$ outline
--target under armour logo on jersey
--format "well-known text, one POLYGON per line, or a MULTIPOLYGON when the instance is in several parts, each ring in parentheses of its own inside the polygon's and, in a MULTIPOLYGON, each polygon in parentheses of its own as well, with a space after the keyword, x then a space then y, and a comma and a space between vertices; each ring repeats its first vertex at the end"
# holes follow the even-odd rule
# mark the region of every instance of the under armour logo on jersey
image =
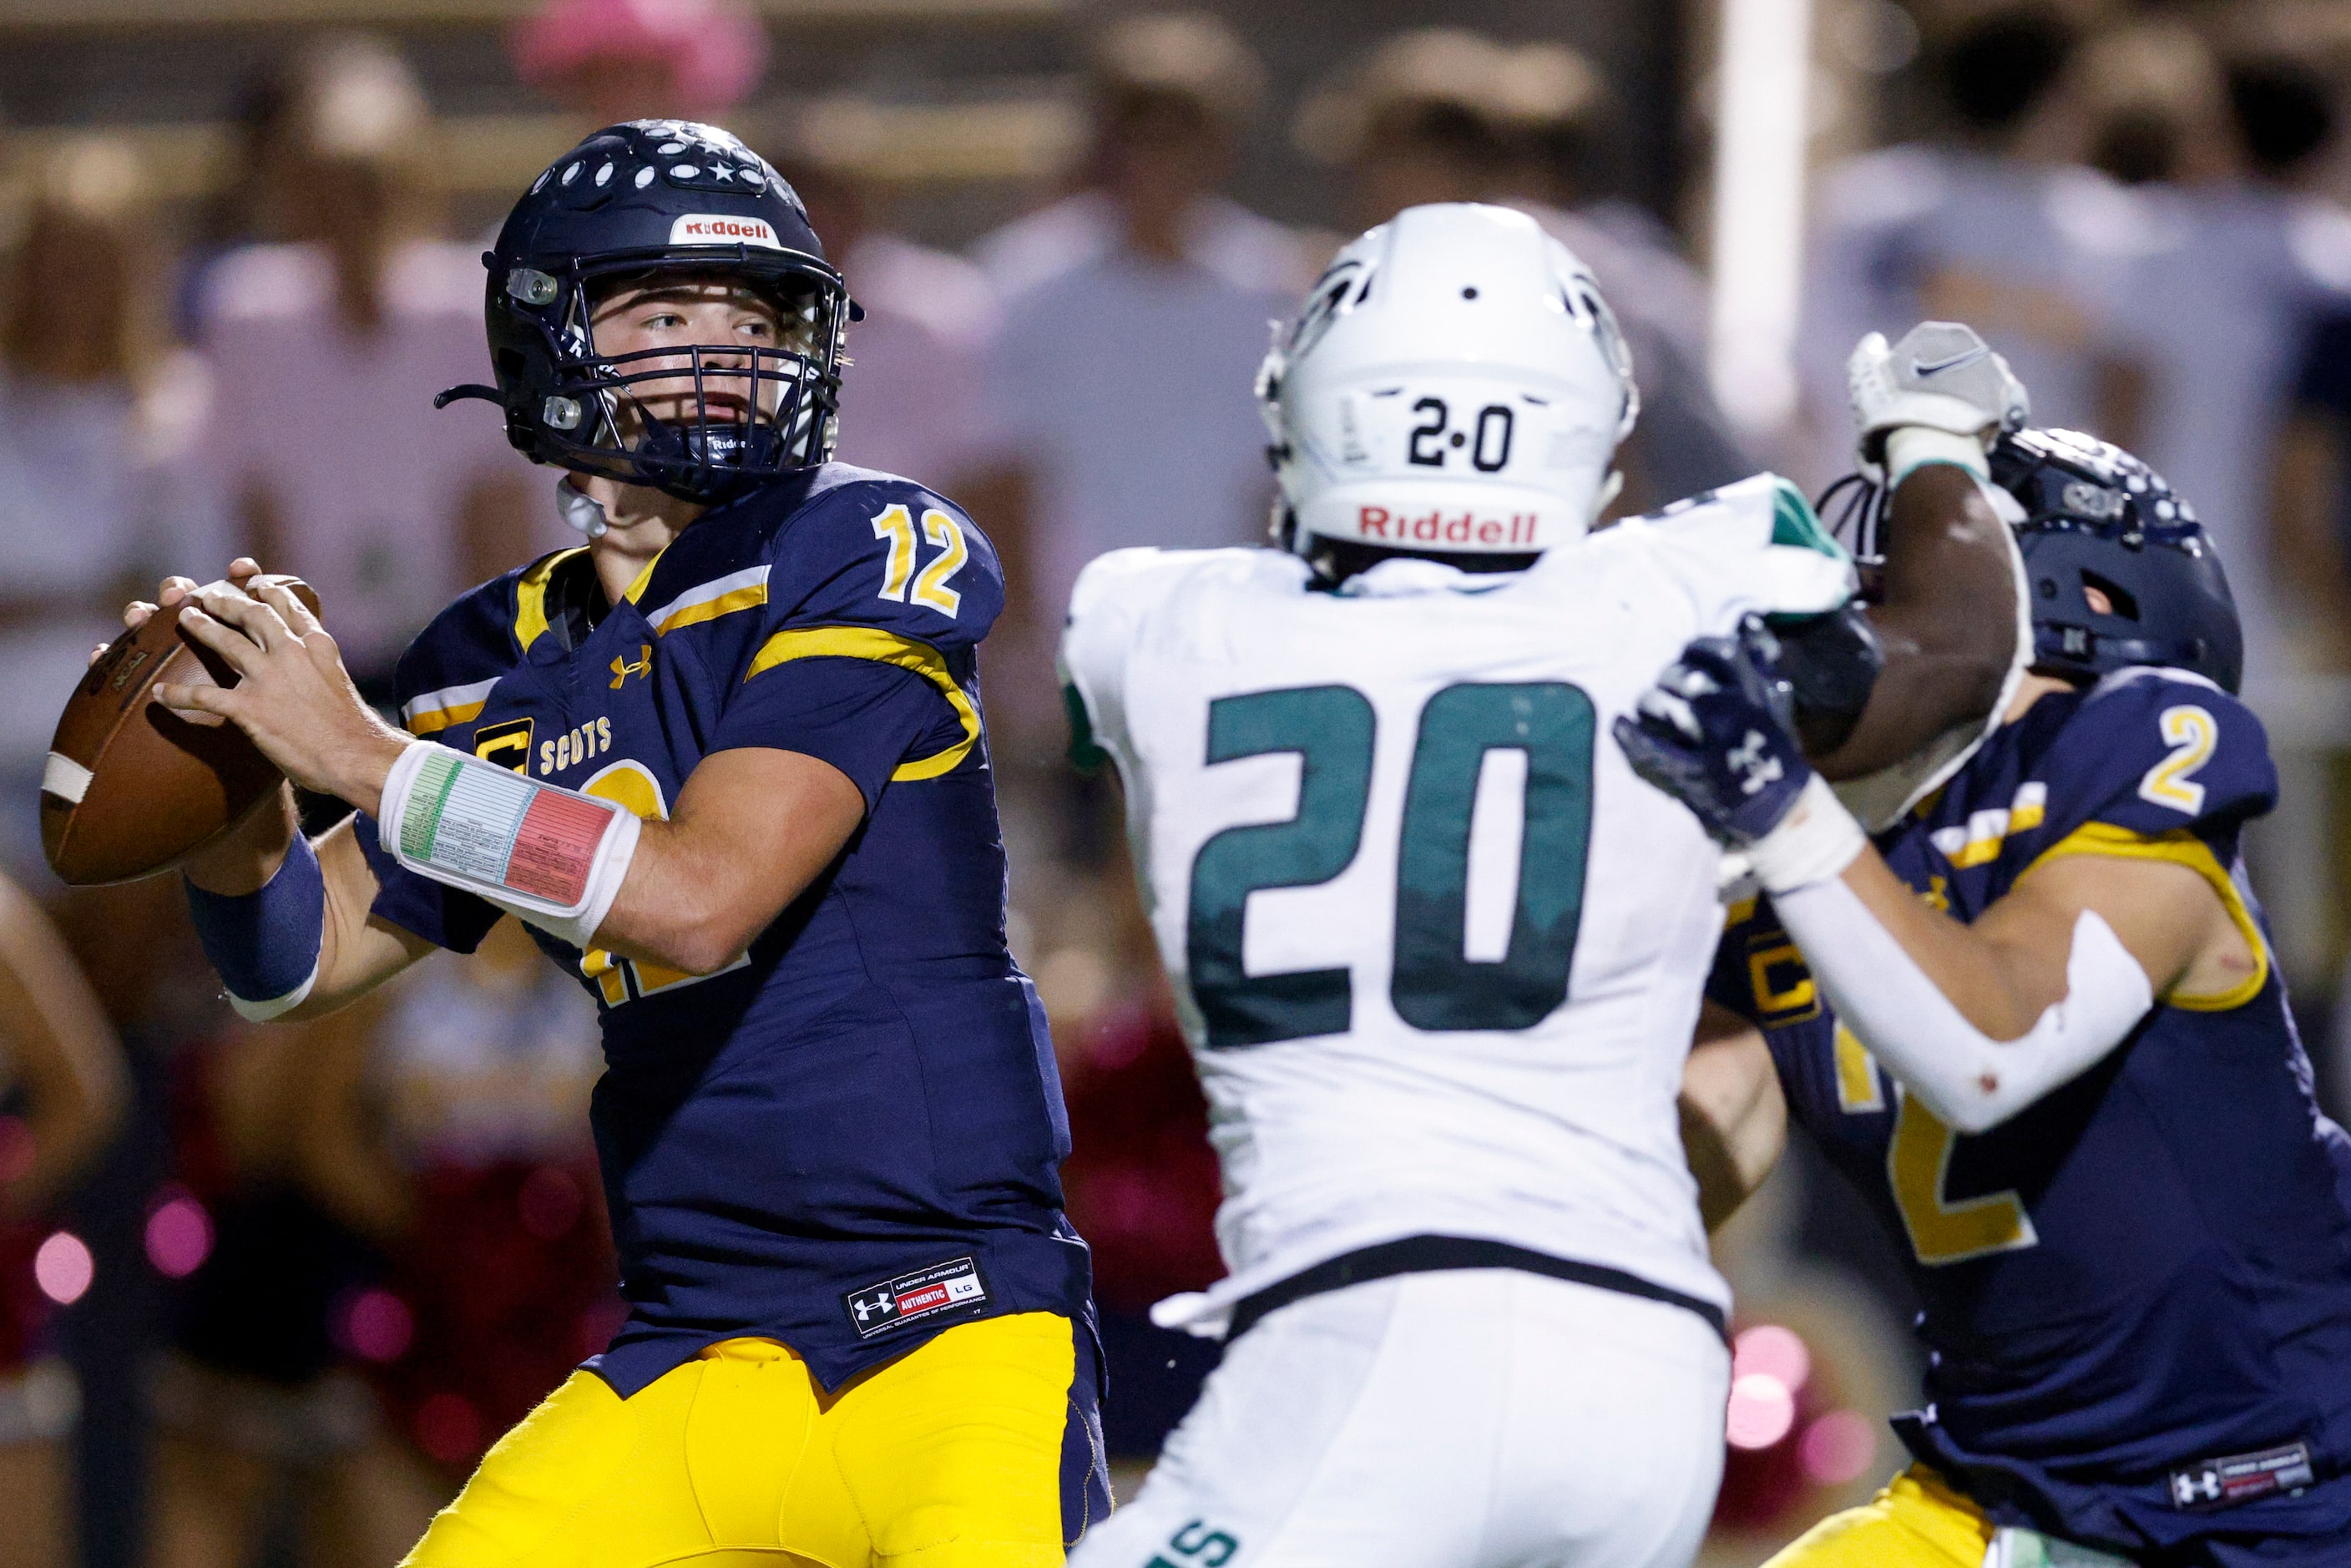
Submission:
POLYGON ((611 664, 612 677, 610 685, 611 689, 619 689, 629 675, 649 676, 651 644, 641 644, 640 658, 633 663, 615 655, 611 664))
POLYGON ((1768 743, 1761 732, 1750 729, 1739 746, 1730 752, 1727 759, 1731 768, 1741 777, 1740 788, 1742 794, 1751 796, 1784 777, 1784 767, 1778 758, 1768 754, 1768 743))
POLYGON ((2297 1493, 2314 1483, 2315 1475, 2306 1443, 2297 1443, 2271 1449, 2205 1459, 2169 1472, 2168 1482, 2174 1506, 2183 1509, 2204 1509, 2236 1505, 2278 1492, 2297 1493))
POLYGON ((990 1295, 974 1259, 966 1256, 842 1295, 843 1304, 861 1340, 906 1322, 952 1310, 982 1307, 990 1295))

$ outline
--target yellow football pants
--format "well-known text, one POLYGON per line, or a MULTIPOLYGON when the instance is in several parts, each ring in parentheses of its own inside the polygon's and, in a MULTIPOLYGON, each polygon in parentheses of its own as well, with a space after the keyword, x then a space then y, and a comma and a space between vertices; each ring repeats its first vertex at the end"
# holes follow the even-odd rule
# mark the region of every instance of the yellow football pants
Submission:
POLYGON ((1932 1469, 1916 1464, 1896 1478, 1867 1504, 1830 1516, 1771 1559, 1763 1568, 1980 1568, 1996 1528, 1972 1502, 1949 1488, 1932 1469))
POLYGON ((1059 1474, 1076 1354, 1071 1321, 1052 1313, 1023 1313, 958 1325, 826 1396, 794 1352, 768 1339, 735 1339, 713 1345, 625 1401, 595 1375, 579 1371, 489 1451, 461 1495, 437 1516, 403 1568, 644 1568, 687 1562, 698 1568, 780 1568, 798 1558, 828 1568, 1050 1568, 1064 1559, 1059 1474))

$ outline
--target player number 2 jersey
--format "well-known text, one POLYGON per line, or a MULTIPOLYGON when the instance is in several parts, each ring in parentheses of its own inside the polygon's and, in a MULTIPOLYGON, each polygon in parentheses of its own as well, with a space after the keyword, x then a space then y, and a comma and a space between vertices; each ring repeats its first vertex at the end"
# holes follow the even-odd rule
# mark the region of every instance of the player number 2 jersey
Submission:
POLYGON ((2238 860, 2241 831, 2274 801, 2278 781, 2258 719, 2232 697, 2184 671, 2118 671, 2087 690, 2047 695, 1997 733, 1940 791, 1877 841, 1890 868, 1925 900, 1971 924, 2045 861, 2082 854, 2167 862, 2201 875, 2243 935, 2255 963, 2226 989, 2164 994, 2128 1039, 2088 1071, 1982 1135, 1959 1135, 1910 1096, 1834 1017, 1766 900, 1732 909, 1709 993, 1763 1029, 1793 1116, 1856 1186, 1905 1254, 1930 1357, 1924 1407, 1894 1423, 1910 1450, 2005 1524, 2028 1525, 2133 1557, 2208 1535, 2327 1536, 2351 1523, 2351 1488, 2326 1484, 2351 1454, 2351 1148, 2314 1105, 2310 1071, 2238 860))
POLYGON ((1845 601, 1852 570, 1792 487, 1767 475, 1552 551, 1523 574, 1468 575, 1430 561, 1394 559, 1326 592, 1296 558, 1273 550, 1118 551, 1090 565, 1077 585, 1062 655, 1081 736, 1118 763, 1150 916, 1209 1100, 1228 1195, 1217 1226, 1230 1276, 1206 1297, 1171 1305, 1162 1319, 1211 1326, 1238 1298, 1342 1252, 1418 1233, 1490 1239, 1622 1272, 1720 1305, 1678 1137, 1675 1098, 1719 918, 1716 851, 1687 810, 1631 773, 1608 727, 1695 635, 1728 632, 1745 612, 1816 614, 1845 601))

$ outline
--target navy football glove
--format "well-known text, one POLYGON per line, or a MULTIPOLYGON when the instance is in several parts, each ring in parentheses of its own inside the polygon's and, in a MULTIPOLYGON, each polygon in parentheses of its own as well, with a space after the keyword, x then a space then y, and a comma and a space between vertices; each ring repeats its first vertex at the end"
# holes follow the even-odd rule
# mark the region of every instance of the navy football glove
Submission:
POLYGON ((1736 638, 1708 636, 1692 642, 1636 704, 1636 713, 1614 719, 1614 733, 1636 774, 1687 806, 1717 841, 1734 846, 1750 845, 1782 823, 1813 774, 1794 735, 1792 693, 1787 682, 1772 673, 1780 658, 1779 643, 1759 617, 1744 619, 1736 638))

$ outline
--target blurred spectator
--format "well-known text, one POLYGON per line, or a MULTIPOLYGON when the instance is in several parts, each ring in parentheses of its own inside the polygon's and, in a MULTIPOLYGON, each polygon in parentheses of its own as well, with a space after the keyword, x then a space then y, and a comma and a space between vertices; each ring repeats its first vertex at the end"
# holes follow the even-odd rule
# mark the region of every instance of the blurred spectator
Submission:
POLYGON ((967 259, 923 246, 876 224, 870 187, 848 162, 806 145, 773 159, 808 206, 812 225, 865 315, 849 329, 837 456, 841 461, 907 476, 955 497, 987 525, 994 520, 967 492, 996 461, 994 441, 985 402, 986 354, 998 320, 996 297, 985 274, 967 259))
POLYGON ((37 810, 38 778, 58 708, 80 677, 92 646, 120 631, 120 606, 183 557, 191 518, 166 481, 201 413, 204 377, 191 358, 169 351, 150 305, 160 278, 150 274, 152 215, 142 198, 140 168, 120 144, 89 141, 47 158, 18 239, 0 265, 0 543, 10 567, 0 594, 0 657, 26 695, 0 708, 0 864, 26 876, 40 875, 37 810))
POLYGON ((2311 570, 2306 541, 2282 557, 2290 536, 2274 533, 2273 464, 2307 343, 2325 318, 2351 302, 2351 214, 2299 187, 2332 133, 2330 96, 2277 67, 2241 72, 2232 89, 2199 39, 2178 26, 2144 25, 2103 38, 2085 61, 2083 98, 2101 114, 2092 126, 2093 151, 2139 182, 2151 246, 2131 274, 2124 314, 2148 375, 2144 435, 2135 449, 2197 507, 2225 559, 2245 633, 2247 695, 2260 709, 2264 689, 2314 664, 2343 664, 2346 647, 2339 582, 2311 570))
MULTIPOLYGON (((2279 808, 2249 835, 2247 850, 2262 884, 2284 973, 2308 994, 2326 982, 2338 933, 2337 771, 2314 746, 2340 741, 2311 732, 2294 677, 2351 668, 2351 593, 2335 525, 2344 497, 2344 423, 2351 394, 2337 360, 2351 304, 2351 215, 2315 192, 2335 130, 2335 85, 2302 59, 2276 55, 2241 59, 2223 78, 2207 62, 2193 92, 2169 91, 2173 160, 2149 159, 2164 184, 2145 191, 2162 241, 2137 276, 2130 308, 2152 367, 2148 438, 2140 450, 2199 510, 2222 551, 2246 636, 2246 698, 2273 728, 2282 784, 2279 808), (2241 176, 2189 150, 2209 141, 2235 152, 2241 176)), ((2141 62, 2140 78, 2162 87, 2167 76, 2141 62)), ((2158 59, 2146 47, 2118 64, 2158 59)), ((2342 1064, 2321 1068, 2341 1088, 2342 1064)), ((2159 113, 2142 108, 2139 119, 2161 124, 2159 113)))
POLYGON ((1458 28, 1431 28, 1399 34, 1306 103, 1299 115, 1295 138, 1309 155, 1347 168, 1356 223, 1368 228, 1406 206, 1432 202, 1495 201, 1524 210, 1589 266, 1624 329, 1642 396, 1641 417, 1623 453, 1626 486, 1616 511, 1639 512, 1748 476, 1754 466, 1737 444, 1705 380, 1707 289, 1662 225, 1627 203, 1593 201, 1591 179, 1606 92, 1588 60, 1560 45, 1538 44, 1510 49, 1458 28))
POLYGON ((225 124, 227 145, 221 162, 219 184, 197 204, 180 257, 173 294, 172 325, 182 341, 194 341, 202 336, 204 302, 213 265, 224 255, 251 244, 287 238, 273 227, 278 218, 268 191, 281 159, 277 150, 288 136, 295 85, 284 61, 250 74, 238 84, 225 124))
MULTIPOLYGON (((486 372, 478 247, 433 240, 434 130, 419 88, 398 56, 375 40, 345 37, 316 46, 294 61, 287 105, 257 172, 267 228, 288 240, 228 252, 210 268, 204 288, 201 344, 214 370, 214 402, 204 446, 215 498, 240 546, 270 566, 309 579, 330 608, 347 659, 364 684, 381 675, 413 632, 463 587, 513 566, 564 538, 553 505, 506 439, 496 410, 466 402, 436 413, 433 394, 486 372)), ((225 561, 183 567, 202 579, 225 561)))
POLYGON ((121 1113, 128 1080, 118 1041, 86 979, 34 901, 13 883, 0 876, 0 1568, 47 1568, 68 1559, 71 1487, 64 1439, 74 1425, 78 1405, 76 1380, 55 1356, 43 1331, 57 1300, 73 1300, 87 1285, 89 1253, 84 1241, 54 1225, 53 1207, 111 1136, 121 1113))
MULTIPOLYGON (((1032 641, 1041 645, 1060 625, 1076 572, 1092 557, 1122 546, 1212 547, 1260 538, 1272 488, 1251 385, 1274 319, 1290 315, 1312 270, 1290 233, 1217 194, 1262 80, 1259 66, 1225 24, 1202 14, 1137 16, 1113 24, 1095 40, 1088 68, 1093 143, 1083 189, 987 236, 976 254, 1004 298, 1003 325, 991 362, 990 398, 1029 486, 1024 526, 1002 528, 1008 575, 1032 641)), ((1034 652, 1008 695, 1051 694, 1044 653, 1034 652)))
POLYGON ((235 1568, 274 1531, 292 1526, 305 1563, 396 1562, 496 1435, 519 1419, 617 1327, 616 1280, 584 1113, 601 1061, 592 1009, 576 983, 545 966, 520 926, 505 922, 472 959, 430 964, 346 1012, 297 1029, 243 1032, 210 1058, 184 1102, 183 1177, 217 1220, 216 1243, 191 1281, 180 1346, 158 1385, 161 1444, 156 1562, 163 1568, 235 1568))
POLYGON ((1896 336, 1924 318, 1972 323, 2009 361, 2031 392, 2035 423, 2087 428, 2128 445, 2137 437, 2137 372, 2116 340, 2119 280, 2144 242, 2138 205, 2109 177, 2064 161, 2082 140, 2065 125, 2074 94, 2053 94, 2077 51, 2077 29, 2053 4, 2018 4, 1985 11, 1957 28, 1937 50, 1936 69, 1957 130, 1951 141, 1911 143, 1863 154, 1827 171, 1820 183, 1799 357, 1811 441, 1798 476, 1816 487, 1853 467, 1844 363, 1858 338, 1873 329, 1896 336))
POLYGON ((743 99, 758 79, 767 62, 768 39, 751 8, 740 0, 549 0, 512 35, 511 51, 517 74, 526 81, 602 126, 644 118, 713 119, 743 99))

